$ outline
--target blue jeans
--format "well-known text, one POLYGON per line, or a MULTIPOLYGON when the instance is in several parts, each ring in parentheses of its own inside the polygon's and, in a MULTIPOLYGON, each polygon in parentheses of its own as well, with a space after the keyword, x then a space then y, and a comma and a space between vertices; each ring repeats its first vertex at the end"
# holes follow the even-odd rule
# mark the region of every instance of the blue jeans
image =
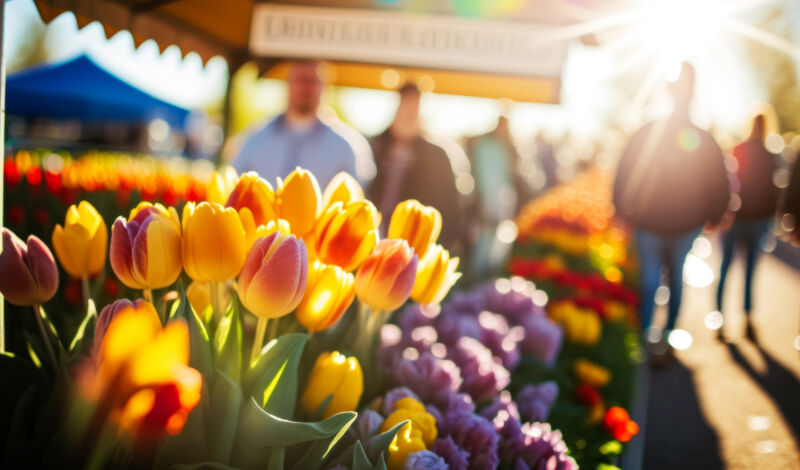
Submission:
POLYGON ((722 239, 723 255, 720 271, 720 277, 717 292, 717 308, 721 312, 725 280, 732 260, 737 243, 742 243, 746 250, 744 309, 746 314, 750 313, 752 306, 752 281, 756 263, 764 236, 767 232, 769 224, 769 219, 741 220, 737 219, 722 239))
POLYGON ((651 325, 654 309, 654 296, 660 284, 662 267, 667 270, 668 278, 668 285, 670 292, 668 307, 668 319, 664 330, 669 331, 674 329, 677 319, 681 302, 683 282, 683 267, 685 259, 690 250, 695 239, 700 234, 700 229, 681 235, 661 235, 639 229, 635 233, 636 242, 639 254, 641 278, 640 285, 641 304, 640 309, 642 331, 646 331, 651 325))

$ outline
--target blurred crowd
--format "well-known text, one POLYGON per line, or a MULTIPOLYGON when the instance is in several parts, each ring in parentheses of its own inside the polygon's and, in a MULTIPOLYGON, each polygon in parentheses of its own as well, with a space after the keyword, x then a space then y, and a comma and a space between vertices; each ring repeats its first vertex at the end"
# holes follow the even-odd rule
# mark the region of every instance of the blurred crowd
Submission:
MULTIPOLYGON (((695 238, 705 230, 723 233, 723 252, 718 301, 720 311, 727 270, 735 249, 741 244, 747 256, 747 285, 744 302, 746 312, 752 311, 751 283, 757 256, 772 221, 797 240, 800 184, 796 161, 800 137, 769 135, 765 113, 753 118, 751 135, 742 143, 715 136, 692 124, 688 114, 694 87, 694 70, 686 64, 680 79, 668 86, 675 105, 670 117, 652 122, 629 137, 621 133, 611 134, 601 141, 592 142, 566 135, 556 141, 539 132, 534 141, 518 147, 509 130, 508 106, 503 107, 494 130, 456 142, 428 134, 420 121, 421 90, 410 82, 398 89, 399 102, 393 122, 382 132, 368 140, 341 121, 320 119, 318 110, 324 85, 317 60, 293 63, 288 78, 288 101, 286 110, 248 136, 232 163, 238 172, 255 171, 267 179, 285 178, 297 165, 312 170, 323 188, 341 170, 354 176, 365 186, 368 197, 383 215, 402 200, 414 199, 437 208, 443 215, 442 245, 461 258, 467 280, 479 280, 502 272, 516 232, 513 220, 521 206, 543 191, 593 166, 611 169, 619 159, 614 195, 617 215, 634 228, 641 269, 642 327, 653 343, 664 345, 676 322, 681 299, 682 266, 695 238), (653 298, 663 278, 671 293, 668 319, 663 328, 651 329, 653 298)), ((754 335, 752 324, 748 322, 748 335, 754 335)))

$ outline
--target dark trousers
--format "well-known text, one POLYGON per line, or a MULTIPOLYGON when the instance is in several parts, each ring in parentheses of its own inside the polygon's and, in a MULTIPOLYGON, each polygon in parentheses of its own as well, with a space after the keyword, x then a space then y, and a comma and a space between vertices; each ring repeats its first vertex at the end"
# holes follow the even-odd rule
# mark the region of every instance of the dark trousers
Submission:
POLYGON ((665 327, 665 331, 671 331, 675 327, 681 303, 683 282, 683 265, 695 239, 701 233, 699 229, 680 235, 662 235, 639 229, 634 232, 639 255, 641 279, 640 292, 641 296, 640 303, 641 327, 644 332, 651 326, 654 309, 654 296, 660 284, 662 267, 667 270, 668 278, 668 285, 670 292, 668 308, 668 319, 665 327))
POLYGON ((769 219, 747 219, 741 220, 737 219, 722 239, 723 255, 720 271, 720 278, 717 291, 717 308, 721 312, 725 280, 737 245, 742 244, 746 251, 744 311, 749 314, 752 308, 752 281, 757 259, 761 249, 761 243, 768 229, 769 219))

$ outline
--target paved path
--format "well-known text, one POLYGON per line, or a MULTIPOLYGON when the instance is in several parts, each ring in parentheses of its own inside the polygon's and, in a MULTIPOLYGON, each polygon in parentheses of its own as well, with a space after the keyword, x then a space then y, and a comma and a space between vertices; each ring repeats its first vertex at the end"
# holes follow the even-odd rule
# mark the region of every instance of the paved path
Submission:
MULTIPOLYGON (((724 330, 726 342, 716 341, 714 332, 705 326, 706 314, 714 309, 716 278, 706 287, 685 287, 684 304, 678 326, 690 332, 693 338, 692 347, 677 353, 677 360, 666 369, 649 373, 649 397, 642 469, 756 469, 761 470, 800 469, 800 353, 793 344, 800 331, 800 272, 770 254, 760 258, 756 273, 754 300, 755 304, 754 317, 758 333, 758 343, 752 343, 745 338, 742 306, 743 278, 743 259, 739 258, 732 265, 726 285, 724 330)), ((704 260, 716 272, 719 265, 719 244, 714 242, 711 255, 704 260)), ((696 273, 702 281, 704 267, 699 263, 696 273)))

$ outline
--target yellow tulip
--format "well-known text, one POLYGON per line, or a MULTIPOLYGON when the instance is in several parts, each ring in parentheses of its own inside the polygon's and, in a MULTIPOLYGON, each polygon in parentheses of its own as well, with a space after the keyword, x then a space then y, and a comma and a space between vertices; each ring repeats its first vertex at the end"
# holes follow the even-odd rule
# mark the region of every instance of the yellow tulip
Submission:
POLYGON ((278 213, 278 217, 287 220, 293 233, 302 238, 314 230, 316 219, 321 209, 321 196, 318 182, 312 173, 299 167, 289 174, 285 181, 280 182, 276 194, 278 213))
POLYGON ((399 203, 395 208, 390 221, 387 237, 406 240, 422 260, 431 245, 437 241, 442 225, 442 218, 440 212, 432 206, 426 206, 413 199, 399 203))
POLYGON ((208 185, 206 193, 206 198, 208 202, 214 202, 223 205, 226 203, 230 194, 237 182, 238 178, 236 171, 233 167, 227 165, 224 169, 218 172, 214 172, 208 185))
POLYGON ((348 173, 344 172, 340 172, 329 182, 323 194, 323 207, 327 208, 335 202, 341 202, 345 204, 352 201, 363 200, 365 197, 364 192, 359 183, 348 173))
POLYGON ((577 359, 573 366, 573 370, 579 381, 598 389, 604 387, 611 380, 611 374, 609 369, 594 363, 586 359, 577 359))
POLYGON ((191 201, 184 206, 182 224, 183 228, 182 251, 184 269, 193 280, 201 282, 219 282, 236 277, 242 268, 246 254, 246 234, 237 212, 232 208, 226 208, 218 204, 205 202, 196 205, 191 201))
POLYGON ((110 263, 113 270, 122 283, 133 289, 155 289, 168 286, 175 282, 182 270, 181 255, 181 229, 177 213, 173 207, 166 208, 162 205, 143 202, 132 210, 128 220, 119 216, 112 227, 110 254, 110 263))
POLYGON ((384 421, 379 429, 382 434, 401 422, 408 420, 415 431, 419 432, 426 448, 430 448, 437 437, 437 430, 435 417, 427 412, 424 405, 409 396, 396 401, 394 405, 395 409, 384 421))
POLYGON ((314 413, 322 404, 327 397, 332 396, 323 413, 323 419, 341 412, 355 410, 363 392, 363 376, 361 366, 355 357, 347 357, 337 351, 321 353, 316 360, 300 400, 300 406, 308 414, 314 413))
POLYGON ((356 294, 361 301, 378 311, 389 311, 396 310, 408 299, 414 285, 417 269, 417 256, 404 240, 385 239, 378 244, 373 253, 369 255, 356 274, 355 285, 356 294))
POLYGON ((388 470, 403 470, 405 462, 408 456, 413 453, 426 450, 426 446, 419 431, 415 430, 412 423, 407 423, 397 433, 388 448, 388 470))
POLYGON ((93 206, 87 201, 81 201, 77 207, 74 205, 70 206, 66 214, 64 227, 56 225, 52 237, 53 245, 57 256, 64 269, 72 276, 78 278, 85 278, 99 273, 104 267, 108 238, 107 227, 101 216, 93 206))
POLYGON ((368 201, 354 201, 344 205, 340 202, 335 203, 326 209, 320 217, 314 234, 315 254, 324 263, 340 266, 346 271, 353 271, 362 263, 373 250, 378 242, 377 217, 377 211, 372 203, 368 201))
POLYGON ((272 233, 277 232, 288 235, 292 233, 287 221, 283 219, 275 219, 270 221, 263 225, 257 225, 256 221, 249 208, 243 206, 238 213, 240 219, 246 235, 246 244, 249 251, 253 244, 257 239, 265 237, 272 233))
POLYGON ((461 273, 456 272, 459 262, 459 258, 450 258, 448 251, 437 244, 431 246, 424 257, 420 260, 415 283, 410 297, 419 304, 437 304, 441 302, 455 283, 461 277, 461 273))
POLYGON ((259 226, 266 225, 268 222, 277 218, 277 212, 275 194, 270 184, 254 172, 249 172, 242 175, 228 198, 226 203, 226 207, 233 207, 238 212, 245 208, 247 208, 252 216, 255 226, 259 226))
POLYGON ((333 325, 353 302, 355 296, 353 275, 336 266, 324 264, 315 260, 310 266, 304 297, 296 310, 296 318, 305 328, 312 332, 322 331, 333 325))
MULTIPOLYGON (((78 382, 85 396, 92 401, 98 401, 98 410, 106 411, 106 417, 132 436, 136 444, 146 443, 155 444, 164 433, 175 434, 180 432, 189 413, 200 400, 202 377, 198 371, 188 366, 189 354, 189 331, 184 320, 173 320, 163 329, 154 307, 149 302, 138 302, 133 306, 127 306, 116 312, 105 330, 95 333, 102 338, 94 369, 88 371, 78 382)), ((98 322, 98 328, 106 326, 98 322)))

